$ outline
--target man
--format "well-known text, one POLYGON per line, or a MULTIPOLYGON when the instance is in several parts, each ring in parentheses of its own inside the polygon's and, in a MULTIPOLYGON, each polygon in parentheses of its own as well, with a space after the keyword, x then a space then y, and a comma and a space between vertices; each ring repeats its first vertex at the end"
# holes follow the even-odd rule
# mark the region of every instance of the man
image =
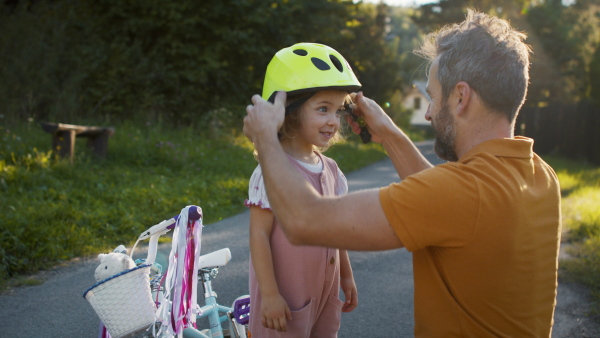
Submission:
MULTIPOLYGON (((426 116, 436 131, 435 150, 440 157, 451 162, 434 167, 423 157, 404 133, 398 129, 377 104, 360 93, 354 97, 358 113, 364 116, 374 141, 382 143, 403 181, 380 189, 366 190, 335 198, 321 196, 293 171, 278 142, 276 133, 283 120, 284 93, 279 93, 273 105, 254 95, 244 122, 244 131, 257 148, 272 209, 290 241, 295 244, 317 245, 355 250, 382 250, 405 247, 413 253, 415 296, 415 337, 496 337, 549 337, 551 333, 557 282, 557 259, 560 240, 560 192, 556 176, 552 169, 533 152, 533 140, 513 135, 516 116, 525 98, 528 83, 529 49, 523 42, 525 35, 512 29, 506 21, 469 10, 465 21, 429 35, 418 53, 431 61, 427 87, 431 100, 426 116)), ((355 122, 350 122, 356 133, 359 129, 355 122)))

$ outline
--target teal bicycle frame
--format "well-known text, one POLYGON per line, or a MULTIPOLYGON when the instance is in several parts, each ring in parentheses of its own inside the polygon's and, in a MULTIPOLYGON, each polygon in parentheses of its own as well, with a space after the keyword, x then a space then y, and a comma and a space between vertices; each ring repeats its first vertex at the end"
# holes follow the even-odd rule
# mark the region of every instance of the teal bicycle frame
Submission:
POLYGON ((210 325, 210 335, 207 335, 200 331, 193 328, 186 328, 183 332, 183 337, 188 338, 220 338, 225 336, 221 324, 228 320, 230 329, 235 332, 230 332, 230 336, 244 338, 246 337, 245 327, 235 321, 233 314, 234 308, 223 306, 217 303, 217 297, 212 288, 211 280, 215 278, 218 272, 218 268, 212 268, 210 269, 200 269, 199 278, 203 281, 205 305, 201 307, 201 315, 198 315, 197 318, 208 318, 210 325), (219 314, 224 312, 224 316, 219 314))
MULTIPOLYGON (((230 308, 217 303, 217 293, 213 290, 211 280, 217 276, 219 268, 227 264, 232 255, 227 247, 199 257, 198 281, 201 280, 204 290, 204 304, 201 308, 201 314, 197 318, 207 318, 210 326, 210 335, 207 335, 207 330, 201 331, 191 327, 183 329, 183 336, 187 338, 220 338, 225 337, 221 324, 227 321, 230 328, 229 337, 236 338, 247 338, 245 326, 248 320, 249 310, 249 296, 245 295, 237 298, 230 308)), ((139 236, 138 241, 142 239, 150 238, 147 257, 145 261, 146 264, 151 264, 155 262, 159 237, 167 233, 174 226, 175 218, 164 221, 152 227, 145 231, 139 236)), ((151 282, 152 295, 159 303, 163 301, 161 297, 163 289, 160 284, 162 273, 154 278, 156 282, 151 282)), ((194 219, 192 212, 196 210, 190 210, 190 219, 194 219)))

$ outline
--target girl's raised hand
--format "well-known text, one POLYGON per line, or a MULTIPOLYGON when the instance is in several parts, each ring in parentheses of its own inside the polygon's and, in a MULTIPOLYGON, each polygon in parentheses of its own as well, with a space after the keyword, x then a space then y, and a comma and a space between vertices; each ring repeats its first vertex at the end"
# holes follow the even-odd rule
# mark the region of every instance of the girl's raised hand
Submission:
POLYGON ((270 296, 263 296, 261 306, 262 325, 267 328, 276 330, 280 332, 287 332, 287 325, 286 320, 292 320, 291 312, 286 302, 278 292, 276 295, 270 296))

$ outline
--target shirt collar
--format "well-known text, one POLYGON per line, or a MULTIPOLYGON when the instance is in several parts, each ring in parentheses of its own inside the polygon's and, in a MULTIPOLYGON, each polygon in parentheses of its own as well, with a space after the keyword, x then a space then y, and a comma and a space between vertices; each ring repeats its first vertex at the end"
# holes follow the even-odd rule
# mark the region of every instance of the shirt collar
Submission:
POLYGON ((495 156, 500 157, 525 158, 533 158, 533 139, 521 136, 517 136, 513 138, 494 139, 483 142, 473 148, 464 155, 458 162, 462 162, 475 155, 482 152, 489 153, 495 156))

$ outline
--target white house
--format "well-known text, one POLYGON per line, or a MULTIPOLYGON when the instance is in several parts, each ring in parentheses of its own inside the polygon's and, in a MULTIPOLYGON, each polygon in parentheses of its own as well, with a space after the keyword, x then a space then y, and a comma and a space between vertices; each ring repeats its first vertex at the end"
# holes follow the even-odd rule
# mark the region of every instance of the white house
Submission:
POLYGON ((403 104, 405 108, 412 109, 413 113, 411 119, 411 125, 416 126, 429 126, 432 124, 425 119, 425 114, 427 110, 430 100, 430 98, 426 91, 426 81, 414 81, 412 87, 407 93, 404 98, 403 104))

